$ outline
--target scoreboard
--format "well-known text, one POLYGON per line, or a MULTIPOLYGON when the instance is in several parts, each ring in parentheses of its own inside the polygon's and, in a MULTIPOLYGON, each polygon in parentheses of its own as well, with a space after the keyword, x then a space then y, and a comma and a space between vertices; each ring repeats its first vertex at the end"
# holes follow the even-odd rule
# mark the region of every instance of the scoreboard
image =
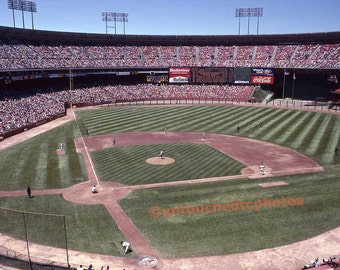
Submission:
POLYGON ((240 67, 173 67, 169 69, 169 83, 177 83, 184 84, 188 83, 199 84, 242 84, 246 85, 253 84, 274 84, 274 68, 262 68, 240 67))
POLYGON ((233 70, 233 68, 223 67, 192 67, 191 70, 191 75, 192 83, 197 83, 218 84, 227 84, 232 83, 234 75, 233 70))

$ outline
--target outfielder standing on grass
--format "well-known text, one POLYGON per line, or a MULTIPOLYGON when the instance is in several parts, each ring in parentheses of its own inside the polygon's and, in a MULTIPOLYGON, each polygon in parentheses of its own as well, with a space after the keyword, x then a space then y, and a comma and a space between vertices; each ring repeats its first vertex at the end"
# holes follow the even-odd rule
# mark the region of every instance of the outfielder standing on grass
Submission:
POLYGON ((238 125, 236 129, 237 133, 240 133, 240 126, 238 125))

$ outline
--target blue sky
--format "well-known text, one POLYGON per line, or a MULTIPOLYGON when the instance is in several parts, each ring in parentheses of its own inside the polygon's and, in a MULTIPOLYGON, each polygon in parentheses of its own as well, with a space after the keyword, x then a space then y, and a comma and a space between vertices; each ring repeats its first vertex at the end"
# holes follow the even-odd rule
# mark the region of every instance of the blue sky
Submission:
MULTIPOLYGON (((248 34, 248 18, 241 18, 239 27, 239 19, 235 17, 235 9, 240 8, 250 8, 263 7, 263 17, 259 18, 259 26, 257 23, 257 18, 249 18, 249 34, 256 34, 259 27, 259 34, 275 34, 298 33, 325 32, 340 31, 340 0, 209 0, 119 0, 29 0, 37 4, 37 13, 33 13, 35 29, 44 30, 91 33, 106 33, 105 23, 102 19, 102 12, 117 12, 128 13, 128 21, 125 25, 125 34, 165 35, 237 35, 240 29, 241 34, 248 34)), ((8 9, 8 0, 0 0, 0 25, 14 27, 12 10, 8 9)), ((16 28, 23 28, 22 11, 14 11, 16 28)), ((24 12, 25 28, 32 29, 31 13, 24 12)), ((116 34, 124 34, 123 23, 117 23, 116 34)), ((115 34, 114 28, 108 28, 108 34, 115 34)), ((108 25, 113 27, 113 21, 108 25)))

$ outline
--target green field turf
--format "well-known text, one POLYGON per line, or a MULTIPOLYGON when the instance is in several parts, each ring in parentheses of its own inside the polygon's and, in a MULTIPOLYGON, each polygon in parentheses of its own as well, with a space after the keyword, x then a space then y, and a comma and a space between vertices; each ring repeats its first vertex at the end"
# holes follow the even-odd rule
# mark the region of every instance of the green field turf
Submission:
POLYGON ((217 177, 231 175, 239 175, 241 170, 245 166, 220 152, 206 145, 201 144, 197 145, 188 143, 176 143, 172 144, 167 144, 145 145, 129 147, 113 147, 92 153, 91 157, 95 166, 100 179, 110 181, 118 182, 127 185, 132 185, 152 183, 156 183, 203 178, 217 177), (159 149, 164 149, 167 155, 175 159, 175 163, 164 166, 157 166, 147 163, 146 159, 153 156, 157 156, 159 149))
POLYGON ((39 135, 3 151, 1 151, 0 168, 1 173, 0 190, 23 190, 27 185, 31 185, 35 189, 55 189, 67 187, 87 180, 87 176, 81 155, 75 152, 74 138, 80 136, 75 122, 70 122, 45 133, 39 135), (57 155, 56 150, 59 146, 59 142, 64 142, 66 149, 66 155, 57 155))
MULTIPOLYGON (((159 253, 165 256, 198 256, 233 253, 260 249, 289 243, 309 237, 339 226, 340 222, 339 175, 340 156, 334 156, 334 148, 340 145, 340 116, 320 113, 268 108, 261 108, 234 106, 157 106, 153 107, 136 107, 136 114, 128 107, 77 111, 77 121, 66 124, 1 152, 0 167, 1 175, 0 190, 24 190, 29 183, 35 189, 55 189, 67 187, 87 180, 86 174, 81 156, 75 152, 73 138, 86 135, 86 128, 93 135, 134 131, 163 131, 165 127, 170 131, 191 131, 235 135, 273 142, 296 150, 309 156, 325 167, 325 171, 320 173, 270 178, 264 178, 261 182, 282 180, 288 182, 289 186, 262 189, 257 185, 260 180, 244 179, 166 188, 158 188, 139 190, 133 192, 120 202, 124 209, 159 253), (282 196, 291 197, 303 197, 304 206, 261 210, 257 212, 246 210, 229 212, 162 217, 155 219, 149 216, 150 207, 155 206, 170 208, 182 205, 199 205, 212 202, 231 202, 235 200, 252 200, 264 198, 281 198, 282 196), (66 156, 56 156, 56 150, 60 141, 66 142, 66 156), (235 129, 238 124, 241 128, 241 134, 236 134, 235 129), (260 121, 259 128, 256 121, 260 121)), ((83 206, 76 205, 63 201, 60 196, 53 195, 29 200, 25 197, 0 198, 0 206, 28 211, 66 215, 67 234, 70 239, 69 249, 81 250, 116 255, 122 255, 115 244, 123 238, 103 207, 83 206), (95 239, 101 239, 96 242, 92 234, 86 232, 95 232, 95 239), (80 223, 84 232, 79 232, 80 223), (45 200, 55 202, 46 204, 45 200)), ((113 160, 115 155, 121 155, 121 151, 126 151, 131 162, 130 154, 136 155, 140 152, 155 151, 152 146, 137 146, 125 149, 120 147, 92 154, 99 176, 105 180, 121 179, 128 185, 142 183, 187 179, 186 171, 182 174, 177 170, 169 170, 161 176, 158 171, 132 179, 130 173, 138 167, 127 169, 125 160, 115 160, 115 167, 111 172, 107 172, 109 166, 106 158, 113 160)), ((230 162, 229 158, 222 157, 212 149, 190 144, 181 145, 204 156, 208 154, 223 164, 230 162)), ((192 171, 188 175, 194 178, 211 177, 210 173, 225 174, 223 166, 221 171, 207 170, 192 171)), ((49 232, 42 230, 38 230, 31 235, 39 235, 36 239, 32 237, 32 241, 38 242, 49 237, 49 232)), ((0 231, 6 233, 7 227, 0 226, 0 231)), ((236 171, 243 167, 234 162, 236 171)), ((178 144, 165 146, 177 149, 178 144)))
POLYGON ((277 178, 236 180, 174 187, 167 187, 138 190, 134 191, 130 196, 120 201, 121 205, 142 232, 150 241, 159 254, 166 257, 186 257, 231 254, 274 247, 288 244, 314 236, 322 232, 332 229, 340 225, 340 215, 339 182, 340 169, 323 172, 319 174, 310 174, 294 176, 280 177, 280 179, 290 184, 286 186, 267 188, 262 188, 257 184, 278 180, 277 178), (188 210, 180 211, 175 209, 184 206, 200 206, 215 203, 221 204, 242 201, 273 200, 277 199, 282 200, 282 198, 302 198, 304 204, 284 207, 261 208, 257 211, 248 209, 242 210, 240 205, 236 211, 218 211, 214 212, 212 207, 207 209, 213 212, 193 213, 188 210), (155 206, 164 209, 164 214, 155 218, 149 213, 155 206))
MULTIPOLYGON (((23 211, 30 211, 24 214, 28 240, 39 244, 61 248, 66 248, 66 243, 69 249, 110 255, 112 254, 123 255, 119 241, 126 240, 106 210, 104 206, 100 205, 77 205, 66 201, 59 195, 45 195, 41 196, 35 196, 32 200, 26 197, 0 197, 0 206, 10 209, 15 209, 23 211), (65 216, 66 232, 66 236, 63 217, 55 215, 61 215, 65 216), (32 214, 31 212, 49 214, 49 215, 32 214)), ((0 222, 0 231, 6 234, 20 239, 25 240, 24 220, 22 213, 8 211, 1 209, 0 214, 2 222, 0 222)))
POLYGON ((235 106, 166 106, 162 107, 157 106, 153 107, 137 107, 135 114, 131 108, 119 107, 115 109, 101 109, 76 112, 79 126, 84 137, 87 129, 91 135, 137 131, 164 131, 164 127, 171 131, 191 131, 235 135, 267 141, 294 149, 309 156, 324 166, 328 165, 339 164, 340 158, 334 156, 334 148, 340 145, 340 117, 336 115, 319 113, 308 111, 291 110, 272 108, 263 108, 235 106), (241 134, 236 134, 236 128, 239 124, 241 128, 241 134), (260 121, 260 127, 257 126, 260 121))

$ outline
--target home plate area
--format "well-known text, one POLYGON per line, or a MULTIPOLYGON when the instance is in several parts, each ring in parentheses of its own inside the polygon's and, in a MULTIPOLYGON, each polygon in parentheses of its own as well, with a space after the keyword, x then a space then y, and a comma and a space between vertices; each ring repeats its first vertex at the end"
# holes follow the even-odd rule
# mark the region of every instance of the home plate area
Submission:
POLYGON ((152 256, 145 256, 143 257, 138 260, 138 264, 143 267, 152 267, 157 265, 158 261, 157 259, 152 256))

